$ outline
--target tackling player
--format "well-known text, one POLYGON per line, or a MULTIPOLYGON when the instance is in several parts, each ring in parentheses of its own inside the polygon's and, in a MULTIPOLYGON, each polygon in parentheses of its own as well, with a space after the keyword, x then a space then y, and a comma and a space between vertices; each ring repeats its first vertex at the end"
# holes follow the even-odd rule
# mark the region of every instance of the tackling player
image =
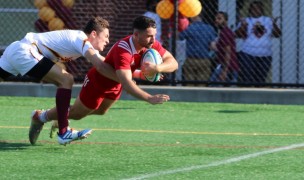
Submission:
MULTIPOLYGON (((151 104, 162 104, 170 99, 168 95, 162 94, 151 95, 143 90, 133 82, 132 75, 136 69, 142 68, 142 73, 165 73, 174 72, 178 66, 177 62, 170 52, 163 48, 160 42, 156 41, 155 39, 157 31, 155 21, 149 17, 139 16, 133 21, 133 34, 122 39, 115 43, 108 53, 104 61, 112 66, 115 70, 120 83, 117 82, 99 73, 98 72, 95 67, 89 70, 85 78, 81 91, 74 104, 70 107, 69 118, 77 120, 81 119, 86 116, 92 114, 104 115, 109 109, 120 97, 123 88, 127 92, 137 98, 145 101, 151 104), (159 65, 148 63, 141 67, 140 61, 143 54, 148 48, 154 48, 162 55, 163 63, 159 65)), ((39 115, 39 118, 43 121, 47 121, 56 120, 58 111, 56 107, 46 111, 36 110, 39 115)), ((140 74, 137 74, 136 78, 139 78, 140 74)))
MULTIPOLYGON (((56 64, 56 62, 65 62, 73 60, 83 56, 93 64, 95 70, 106 75, 110 75, 109 78, 113 78, 116 80, 114 69, 106 63, 103 62, 104 58, 99 53, 99 51, 103 51, 105 47, 109 42, 109 22, 99 16, 94 18, 90 19, 83 30, 65 30, 53 31, 42 33, 28 33, 22 40, 13 42, 5 50, 0 60, 0 78, 5 79, 12 75, 25 75, 36 78, 43 81, 55 84, 57 86, 56 99, 56 119, 58 119, 59 128, 58 137, 58 143, 64 145, 78 139, 86 138, 91 133, 91 129, 87 129, 80 131, 72 130, 68 125, 68 110, 70 106, 71 91, 74 81, 73 76, 56 64)), ((47 122, 38 120, 39 112, 33 111, 29 134, 29 139, 31 144, 35 144, 45 122, 47 122)))

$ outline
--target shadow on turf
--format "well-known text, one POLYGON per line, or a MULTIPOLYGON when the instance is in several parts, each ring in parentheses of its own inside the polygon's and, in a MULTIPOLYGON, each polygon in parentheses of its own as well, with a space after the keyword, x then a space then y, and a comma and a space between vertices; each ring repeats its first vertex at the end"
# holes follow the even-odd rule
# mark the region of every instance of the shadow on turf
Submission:
POLYGON ((26 149, 30 146, 32 146, 28 143, 22 143, 10 142, 6 142, 0 141, 0 151, 18 150, 21 150, 26 149))
POLYGON ((253 111, 249 111, 235 110, 220 110, 215 112, 222 113, 246 113, 251 112, 253 111))

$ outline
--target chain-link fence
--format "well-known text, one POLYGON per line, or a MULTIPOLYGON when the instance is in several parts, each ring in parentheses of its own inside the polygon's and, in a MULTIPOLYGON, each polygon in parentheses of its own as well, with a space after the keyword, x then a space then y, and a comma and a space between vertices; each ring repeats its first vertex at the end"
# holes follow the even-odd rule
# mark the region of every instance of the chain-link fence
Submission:
MULTIPOLYGON (((304 0, 266 0, 260 1, 244 0, 162 0, 156 3, 154 8, 148 10, 156 12, 161 18, 161 40, 164 46, 174 54, 179 63, 179 70, 173 74, 166 75, 165 84, 180 84, 190 86, 194 85, 211 86, 258 86, 287 87, 304 86, 304 51, 300 51, 304 48, 304 0)), ((116 41, 132 32, 131 23, 134 17, 145 13, 148 9, 147 4, 150 0, 145 1, 129 0, 124 1, 116 0, 109 1, 101 0, 0 0, 0 46, 2 51, 12 42, 23 38, 27 32, 41 32, 65 28, 74 29, 81 29, 89 18, 94 15, 99 15, 109 20, 111 27, 110 33, 111 41, 109 48, 116 41)), ((77 83, 82 81, 91 64, 84 59, 80 58, 76 61, 64 65, 74 76, 77 83)), ((17 80, 25 80, 18 76, 17 80)))

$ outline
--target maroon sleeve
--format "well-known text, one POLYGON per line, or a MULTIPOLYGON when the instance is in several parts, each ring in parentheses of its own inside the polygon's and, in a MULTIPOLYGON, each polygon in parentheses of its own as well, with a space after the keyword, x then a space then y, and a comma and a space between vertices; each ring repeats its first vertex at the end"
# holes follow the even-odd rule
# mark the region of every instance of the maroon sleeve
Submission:
POLYGON ((217 46, 219 48, 223 48, 227 46, 231 46, 233 44, 234 40, 234 34, 230 31, 228 29, 224 29, 220 34, 219 40, 217 46))

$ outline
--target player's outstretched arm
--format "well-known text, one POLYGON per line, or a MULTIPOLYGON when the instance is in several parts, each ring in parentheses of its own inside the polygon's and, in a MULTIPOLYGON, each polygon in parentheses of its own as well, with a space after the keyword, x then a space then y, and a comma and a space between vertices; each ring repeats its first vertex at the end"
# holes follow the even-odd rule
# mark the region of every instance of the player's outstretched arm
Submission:
POLYGON ((161 104, 170 100, 170 99, 169 95, 163 94, 157 94, 155 95, 154 95, 150 98, 148 100, 149 103, 154 104, 161 104))
POLYGON ((118 70, 116 71, 118 78, 119 78, 123 88, 127 92, 131 95, 141 100, 143 100, 151 104, 162 104, 162 103, 167 101, 170 99, 168 95, 161 94, 153 95, 152 95, 148 93, 143 90, 132 81, 132 74, 131 70, 127 70, 123 69, 122 70, 118 70))
POLYGON ((158 70, 157 71, 161 73, 170 73, 176 71, 178 68, 178 64, 176 60, 173 56, 169 51, 166 51, 164 55, 162 56, 163 62, 162 64, 158 65, 157 66, 158 70))
POLYGON ((145 62, 141 65, 141 69, 143 74, 153 75, 157 73, 171 73, 177 70, 178 68, 178 64, 176 60, 169 51, 166 51, 164 55, 162 57, 163 62, 161 64, 157 64, 149 62, 145 62))
POLYGON ((98 54, 92 49, 88 49, 88 50, 85 54, 85 58, 89 60, 93 65, 99 73, 108 78, 117 82, 119 82, 119 80, 117 76, 113 67, 112 67, 108 64, 104 62, 104 57, 98 54))

